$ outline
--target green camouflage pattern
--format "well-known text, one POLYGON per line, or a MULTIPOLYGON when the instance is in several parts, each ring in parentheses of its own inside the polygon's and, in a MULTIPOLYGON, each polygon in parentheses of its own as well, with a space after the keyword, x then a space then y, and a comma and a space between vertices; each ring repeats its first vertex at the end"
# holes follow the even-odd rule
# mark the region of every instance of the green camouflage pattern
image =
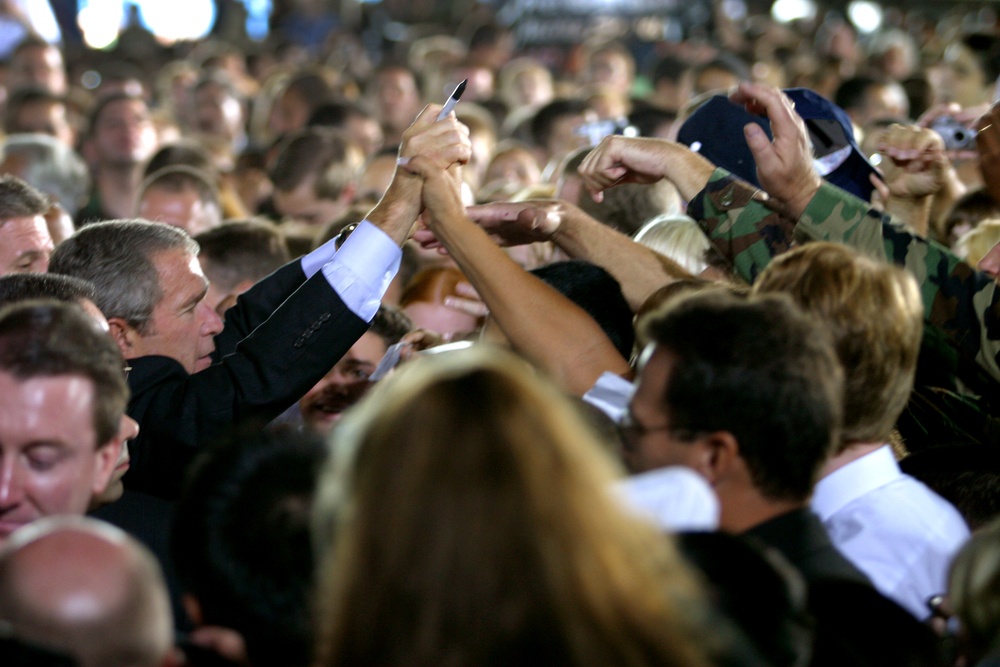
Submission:
POLYGON ((923 299, 925 327, 913 396, 897 424, 911 450, 952 442, 976 442, 1000 445, 1000 422, 990 416, 1000 411, 1000 311, 995 281, 970 267, 944 247, 908 232, 903 226, 876 211, 865 202, 825 182, 797 223, 776 212, 755 188, 719 168, 703 191, 689 205, 688 211, 739 276, 751 283, 773 258, 798 243, 814 239, 848 244, 869 256, 904 266, 917 278, 923 299))
POLYGON ((719 168, 713 175, 705 190, 689 205, 689 213, 742 278, 752 281, 773 257, 789 249, 794 243, 810 239, 844 243, 871 257, 903 266, 917 278, 923 299, 925 323, 936 328, 967 359, 973 360, 996 380, 1000 380, 1000 300, 995 281, 988 275, 977 271, 941 245, 914 234, 849 193, 824 182, 796 225, 767 206, 767 202, 753 198, 755 188, 719 168))

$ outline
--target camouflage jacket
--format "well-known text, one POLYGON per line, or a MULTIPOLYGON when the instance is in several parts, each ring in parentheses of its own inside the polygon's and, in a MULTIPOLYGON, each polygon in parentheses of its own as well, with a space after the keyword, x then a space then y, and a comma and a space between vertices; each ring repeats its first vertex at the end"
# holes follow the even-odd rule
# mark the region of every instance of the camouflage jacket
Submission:
POLYGON ((865 202, 834 186, 824 182, 797 223, 782 216, 754 197, 757 189, 719 168, 702 192, 690 203, 688 211, 740 276, 752 282, 773 257, 789 249, 793 241, 820 240, 845 243, 870 256, 904 266, 918 279, 923 299, 925 323, 954 347, 959 357, 954 360, 956 373, 975 391, 984 391, 981 369, 1000 382, 1000 295, 995 281, 989 276, 977 271, 941 245, 914 234, 890 218, 874 210, 865 202))

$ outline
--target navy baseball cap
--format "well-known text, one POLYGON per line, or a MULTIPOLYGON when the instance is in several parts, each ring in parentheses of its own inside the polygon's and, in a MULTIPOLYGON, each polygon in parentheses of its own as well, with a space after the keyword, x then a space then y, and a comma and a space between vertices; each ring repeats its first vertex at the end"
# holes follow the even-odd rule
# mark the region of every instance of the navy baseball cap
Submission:
MULTIPOLYGON (((794 88, 783 91, 795 104, 795 110, 805 122, 813 146, 815 166, 819 174, 829 182, 869 202, 873 188, 869 176, 877 172, 860 150, 855 140, 850 119, 842 109, 813 91, 805 88, 794 88)), ((755 162, 745 139, 743 128, 747 123, 754 122, 761 126, 769 138, 773 138, 768 119, 748 112, 742 106, 731 103, 725 95, 719 95, 711 98, 696 110, 682 125, 678 134, 678 140, 720 167, 759 187, 755 162)))

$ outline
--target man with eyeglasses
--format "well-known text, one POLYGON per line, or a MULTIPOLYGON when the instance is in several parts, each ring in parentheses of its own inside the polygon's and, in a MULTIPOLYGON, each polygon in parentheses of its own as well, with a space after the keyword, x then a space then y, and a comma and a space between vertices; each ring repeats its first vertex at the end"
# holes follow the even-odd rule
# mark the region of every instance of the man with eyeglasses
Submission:
POLYGON ((865 584, 869 581, 835 549, 818 519, 807 507, 819 471, 837 439, 840 426, 843 373, 828 337, 788 300, 773 296, 744 300, 723 292, 709 292, 685 298, 644 321, 645 337, 652 342, 643 354, 637 387, 626 416, 623 433, 641 468, 648 470, 679 464, 695 470, 711 484, 720 501, 720 528, 728 532, 749 534, 778 549, 809 581, 832 578, 865 584))

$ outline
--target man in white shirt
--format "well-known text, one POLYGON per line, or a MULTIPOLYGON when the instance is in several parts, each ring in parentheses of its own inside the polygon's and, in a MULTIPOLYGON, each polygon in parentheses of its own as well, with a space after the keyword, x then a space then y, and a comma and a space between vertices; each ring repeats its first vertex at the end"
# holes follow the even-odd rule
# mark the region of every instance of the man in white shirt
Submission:
POLYGON ((887 442, 891 429, 905 405, 912 388, 922 329, 922 306, 915 278, 901 269, 863 257, 844 245, 812 242, 774 259, 754 285, 755 292, 785 292, 833 333, 837 352, 845 371, 844 427, 842 441, 822 470, 811 503, 838 549, 873 582, 877 589, 923 621, 931 614, 926 600, 945 591, 948 565, 969 534, 963 518, 950 504, 914 478, 902 473, 887 442))

